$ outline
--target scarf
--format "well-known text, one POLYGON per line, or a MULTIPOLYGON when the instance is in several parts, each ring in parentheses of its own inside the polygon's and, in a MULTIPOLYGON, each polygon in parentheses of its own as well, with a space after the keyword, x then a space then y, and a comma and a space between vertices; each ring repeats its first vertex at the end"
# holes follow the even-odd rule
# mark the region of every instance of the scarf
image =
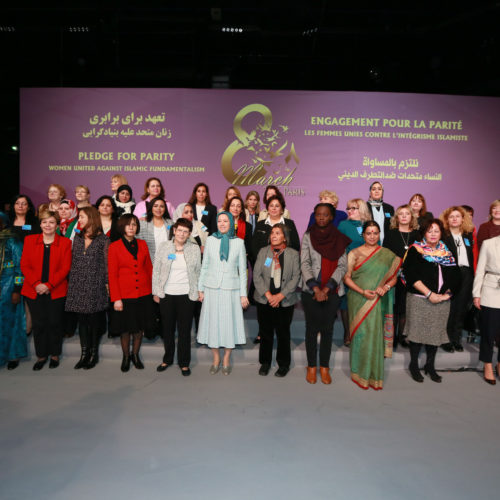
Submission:
POLYGON ((414 242, 412 246, 420 253, 425 260, 429 262, 434 263, 445 266, 453 266, 457 264, 451 252, 442 241, 439 241, 435 249, 433 249, 429 246, 424 237, 421 242, 414 242))
POLYGON ((271 271, 271 275, 275 288, 281 288, 281 266, 279 258, 284 251, 286 247, 286 242, 284 242, 280 245, 270 245, 273 255, 272 260, 271 271))
POLYGON ((222 233, 221 234, 219 230, 211 235, 221 240, 219 253, 221 262, 223 260, 227 261, 229 253, 229 240, 235 238, 234 229, 234 221, 233 217, 230 213, 225 211, 222 211, 217 214, 217 222, 221 214, 225 214, 229 219, 229 229, 226 233, 222 233))
POLYGON ((137 260, 138 250, 138 246, 137 239, 135 238, 131 241, 127 240, 123 235, 121 238, 123 243, 125 247, 133 257, 136 261, 137 260))
POLYGON ((309 230, 312 247, 323 257, 336 262, 342 255, 352 240, 340 232, 334 225, 330 224, 326 228, 320 229, 315 222, 309 230))
POLYGON ((370 197, 366 202, 374 208, 378 208, 382 207, 383 203, 383 199, 381 199, 377 201, 373 200, 370 197))
POLYGON ((244 220, 240 218, 236 221, 235 225, 236 231, 236 236, 241 239, 244 240, 246 235, 246 225, 245 220, 244 220))
MULTIPOLYGON (((175 210, 173 216, 173 218, 174 224, 178 219, 183 217, 183 213, 185 208, 188 203, 180 203, 175 210)), ((198 226, 197 223, 198 221, 193 218, 190 222, 191 222, 193 226, 191 234, 191 237, 195 239, 200 237, 199 236, 198 226)), ((195 211, 193 207, 193 216, 195 211)))
POLYGON ((60 205, 65 204, 69 205, 72 211, 70 217, 66 219, 61 219, 60 223, 59 224, 59 228, 62 235, 64 236, 69 225, 76 219, 78 212, 76 205, 72 200, 62 200, 60 205))

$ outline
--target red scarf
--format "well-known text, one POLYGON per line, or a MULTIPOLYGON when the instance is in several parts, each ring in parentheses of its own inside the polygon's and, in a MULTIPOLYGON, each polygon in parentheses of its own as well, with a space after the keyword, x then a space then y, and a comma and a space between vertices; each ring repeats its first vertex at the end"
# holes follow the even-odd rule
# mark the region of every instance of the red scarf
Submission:
POLYGON ((244 220, 240 219, 238 219, 235 224, 236 228, 236 236, 241 239, 244 240, 246 235, 246 224, 244 220))

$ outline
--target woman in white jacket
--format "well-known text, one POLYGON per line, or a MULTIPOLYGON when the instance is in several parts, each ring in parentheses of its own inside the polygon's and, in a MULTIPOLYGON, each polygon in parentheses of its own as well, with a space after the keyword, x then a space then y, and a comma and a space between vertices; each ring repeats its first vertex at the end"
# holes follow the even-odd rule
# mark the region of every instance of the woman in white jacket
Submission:
POLYGON ((216 374, 220 368, 220 347, 224 348, 224 353, 222 365, 222 373, 227 376, 231 371, 230 358, 232 349, 238 344, 246 343, 243 318, 243 309, 248 308, 247 287, 247 263, 244 242, 234 235, 234 223, 232 215, 227 212, 220 212, 217 216, 217 232, 207 238, 198 288, 202 307, 198 335, 198 342, 211 348, 213 356, 213 363, 210 369, 210 374, 216 374))
MULTIPOLYGON (((492 385, 496 384, 495 376, 493 372, 492 361, 494 344, 500 333, 500 235, 484 241, 481 247, 473 287, 473 299, 475 307, 481 310, 481 339, 479 360, 484 363, 484 380, 488 383, 492 385)), ((500 376, 500 351, 499 351, 496 368, 497 376, 500 376)))

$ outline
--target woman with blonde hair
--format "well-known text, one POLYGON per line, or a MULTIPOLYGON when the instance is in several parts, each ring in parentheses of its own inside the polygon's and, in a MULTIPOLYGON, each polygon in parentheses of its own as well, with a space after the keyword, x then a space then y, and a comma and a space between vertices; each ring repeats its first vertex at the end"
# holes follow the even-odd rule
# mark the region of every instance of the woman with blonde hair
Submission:
POLYGON ((127 185, 128 183, 126 177, 121 174, 116 174, 111 177, 111 190, 113 194, 112 196, 115 201, 117 201, 117 192, 119 187, 123 185, 127 185))
MULTIPOLYGON (((322 190, 319 194, 319 203, 330 203, 335 209, 335 216, 332 222, 333 225, 338 228, 340 222, 347 219, 347 213, 337 208, 339 200, 338 196, 335 191, 329 190, 322 190)), ((315 213, 311 213, 308 225, 308 228, 312 226, 315 222, 315 213)))
MULTIPOLYGON (((390 228, 384 240, 383 247, 389 249, 403 260, 409 248, 419 237, 417 217, 412 212, 410 205, 402 205, 396 209, 395 213, 391 220, 390 228)), ((398 341, 402 347, 409 347, 404 335, 404 331, 406 320, 406 287, 399 276, 395 288, 394 321, 395 328, 393 348, 395 351, 398 341)))
POLYGON ((88 187, 84 185, 79 185, 75 187, 75 199, 77 204, 77 208, 79 209, 85 207, 91 206, 90 199, 90 191, 88 187))
POLYGON ((237 196, 241 198, 242 196, 240 191, 238 187, 234 186, 229 186, 226 191, 225 194, 223 202, 221 207, 218 212, 225 211, 225 206, 227 205, 228 201, 232 199, 233 197, 237 196))
POLYGON ((440 219, 443 223, 444 228, 443 241, 452 254, 456 261, 460 272, 460 285, 456 290, 450 302, 450 314, 448 319, 447 328, 449 342, 441 346, 446 352, 463 351, 461 340, 465 317, 472 304, 472 288, 474 277, 473 232, 474 228, 470 214, 461 206, 453 206, 448 208, 440 215, 440 219))

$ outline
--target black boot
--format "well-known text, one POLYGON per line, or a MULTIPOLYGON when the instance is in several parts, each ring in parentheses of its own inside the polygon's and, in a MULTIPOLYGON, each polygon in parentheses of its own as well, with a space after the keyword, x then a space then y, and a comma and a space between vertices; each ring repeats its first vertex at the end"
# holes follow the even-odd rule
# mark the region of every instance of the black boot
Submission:
POLYGON ((98 340, 98 333, 96 328, 91 327, 89 330, 89 340, 90 338, 89 347, 90 357, 84 369, 91 369, 95 367, 98 361, 98 346, 97 348, 98 340))
POLYGON ((88 343, 89 343, 88 333, 88 329, 86 325, 79 325, 79 333, 81 349, 81 355, 80 359, 74 367, 74 369, 78 369, 85 368, 89 360, 90 355, 88 343))
POLYGON ((128 372, 130 368, 130 356, 126 355, 123 355, 121 367, 121 371, 124 372, 128 372))
POLYGON ((424 367, 424 373, 430 377, 432 381, 439 383, 443 382, 442 381, 442 377, 437 374, 434 366, 436 353, 437 351, 437 346, 425 345, 426 349, 427 357, 426 363, 424 367))
POLYGON ((412 377, 416 382, 422 383, 425 380, 421 373, 419 368, 418 359, 421 347, 421 344, 413 342, 409 342, 409 345, 411 361, 409 366, 409 370, 412 377))

